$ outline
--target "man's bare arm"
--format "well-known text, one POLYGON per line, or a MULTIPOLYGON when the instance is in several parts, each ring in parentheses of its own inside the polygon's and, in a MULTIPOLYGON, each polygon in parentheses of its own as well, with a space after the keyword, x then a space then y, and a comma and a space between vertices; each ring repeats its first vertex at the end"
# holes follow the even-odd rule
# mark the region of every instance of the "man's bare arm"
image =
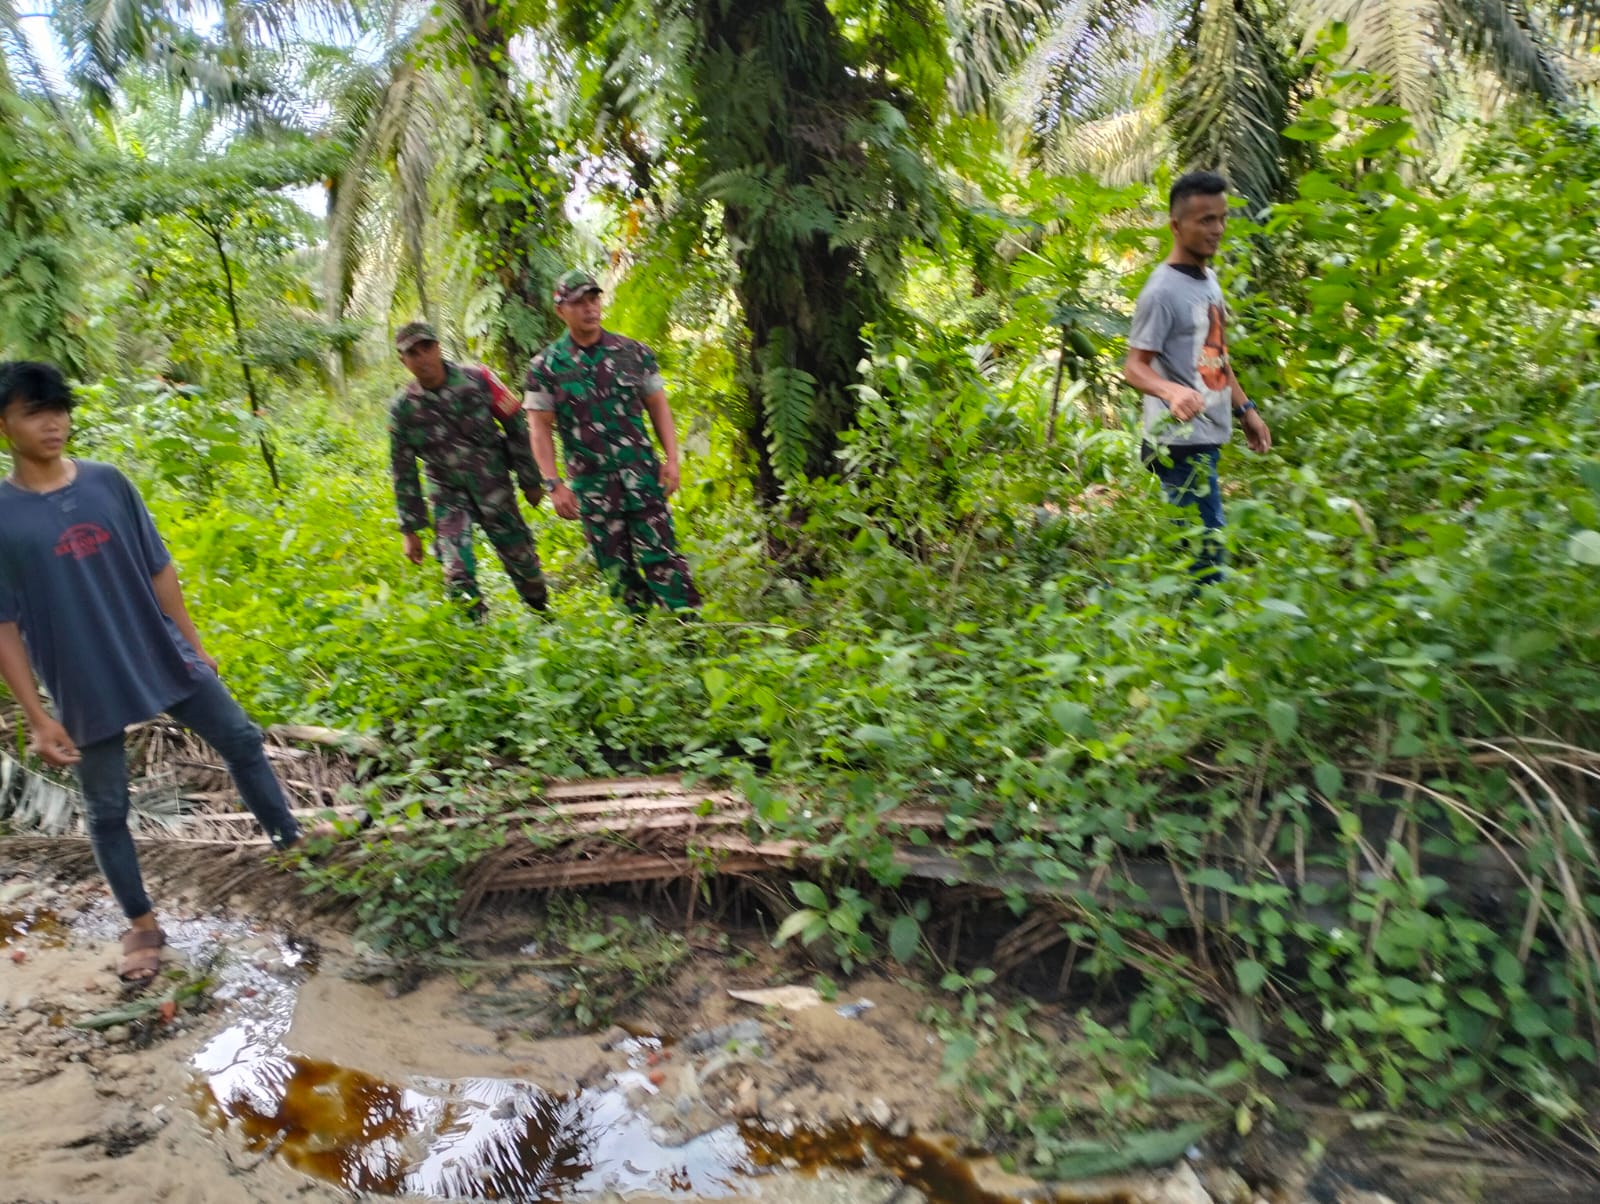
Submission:
POLYGON ((152 577, 152 583, 160 609, 177 625, 180 632, 203 662, 215 671, 219 663, 205 651, 198 631, 186 607, 175 565, 170 562, 152 577))
POLYGON ((553 479, 560 475, 557 466, 555 444, 555 414, 551 411, 529 411, 529 436, 532 453, 542 478, 553 479))
POLYGON ((49 714, 38 691, 19 626, 16 622, 0 623, 0 676, 22 709, 25 718, 31 725, 43 718, 48 718, 49 714))
POLYGON ((643 403, 650 417, 663 451, 663 461, 660 480, 665 493, 669 495, 678 489, 680 478, 679 451, 673 416, 664 390, 659 389, 643 398, 643 403))
MULTIPOLYGON (((555 433, 556 417, 553 411, 541 410, 529 410, 529 436, 532 453, 542 477, 546 479, 558 479, 555 445, 555 433)), ((560 482, 550 492, 552 506, 559 517, 570 520, 579 519, 580 512, 575 494, 565 482, 560 482)))
POLYGON ((1139 348, 1130 348, 1124 364, 1124 379, 1132 387, 1142 393, 1162 400, 1176 419, 1186 422, 1200 415, 1204 409, 1204 401, 1197 391, 1164 378, 1153 365, 1157 352, 1139 348))
POLYGON ((1272 448, 1272 437, 1268 426, 1259 411, 1247 396, 1230 363, 1228 370, 1232 405, 1244 430, 1248 448, 1258 453, 1265 453, 1272 448))
POLYGON ((20 706, 32 733, 35 746, 43 759, 49 764, 62 767, 76 763, 80 758, 78 750, 62 725, 48 712, 38 691, 19 626, 16 622, 0 623, 0 676, 20 706))

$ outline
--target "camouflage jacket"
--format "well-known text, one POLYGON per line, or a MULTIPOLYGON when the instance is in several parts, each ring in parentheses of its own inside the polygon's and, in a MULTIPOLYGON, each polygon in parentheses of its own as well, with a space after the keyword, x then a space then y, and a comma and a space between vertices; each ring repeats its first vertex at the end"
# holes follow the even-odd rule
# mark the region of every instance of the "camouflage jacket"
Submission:
POLYGON ((446 384, 435 390, 425 390, 413 380, 391 402, 389 421, 391 472, 401 531, 417 532, 431 525, 417 477, 417 460, 421 458, 429 487, 429 497, 434 505, 461 505, 481 499, 490 487, 506 484, 512 470, 532 506, 542 498, 539 472, 532 456, 525 416, 513 407, 495 406, 494 388, 499 382, 485 369, 446 363, 446 384))
POLYGON ((530 411, 553 412, 565 455, 567 474, 575 490, 602 488, 604 474, 630 469, 655 473, 659 464, 646 419, 644 399, 664 387, 655 356, 645 344, 604 330, 597 343, 582 349, 566 334, 533 358, 524 378, 524 407, 530 411))

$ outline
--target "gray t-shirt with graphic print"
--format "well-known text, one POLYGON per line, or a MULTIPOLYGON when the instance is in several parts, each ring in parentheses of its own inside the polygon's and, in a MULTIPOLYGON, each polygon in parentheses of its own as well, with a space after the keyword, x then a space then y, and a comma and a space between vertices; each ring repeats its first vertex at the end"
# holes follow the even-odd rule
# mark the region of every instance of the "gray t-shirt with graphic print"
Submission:
POLYGON ((1129 348, 1155 352, 1152 367, 1165 379, 1195 389, 1206 403, 1203 413, 1187 424, 1176 421, 1164 400, 1146 394, 1143 399, 1143 430, 1148 441, 1165 446, 1222 445, 1229 440, 1232 430, 1232 398, 1226 335, 1227 306, 1215 274, 1209 267, 1197 276, 1166 262, 1155 269, 1139 295, 1128 341, 1129 348))

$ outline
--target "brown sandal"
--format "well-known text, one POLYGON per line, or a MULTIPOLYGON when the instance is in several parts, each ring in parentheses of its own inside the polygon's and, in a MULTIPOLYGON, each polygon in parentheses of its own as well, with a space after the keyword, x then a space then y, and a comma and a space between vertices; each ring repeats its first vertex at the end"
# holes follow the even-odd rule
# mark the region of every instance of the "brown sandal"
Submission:
POLYGON ((129 928, 121 938, 122 958, 119 975, 122 982, 134 986, 142 986, 154 980, 159 973, 161 962, 161 949, 166 943, 165 933, 159 928, 153 929, 129 928))

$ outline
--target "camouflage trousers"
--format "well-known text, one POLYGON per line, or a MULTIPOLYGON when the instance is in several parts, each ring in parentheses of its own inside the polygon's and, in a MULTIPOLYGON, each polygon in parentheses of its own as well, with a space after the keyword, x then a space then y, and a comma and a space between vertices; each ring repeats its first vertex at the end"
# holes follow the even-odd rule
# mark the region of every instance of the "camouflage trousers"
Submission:
POLYGON ((670 610, 699 608, 702 600, 692 581, 686 561, 678 549, 668 505, 653 472, 629 470, 574 482, 586 538, 600 570, 608 577, 612 594, 633 614, 646 613, 655 602, 670 610))
POLYGON ((523 602, 536 611, 547 610, 548 592, 534 540, 508 485, 503 504, 487 505, 469 497, 434 502, 433 515, 436 552, 443 565, 447 584, 453 594, 468 601, 473 612, 482 615, 484 608, 477 582, 473 530, 474 522, 483 529, 523 602))

